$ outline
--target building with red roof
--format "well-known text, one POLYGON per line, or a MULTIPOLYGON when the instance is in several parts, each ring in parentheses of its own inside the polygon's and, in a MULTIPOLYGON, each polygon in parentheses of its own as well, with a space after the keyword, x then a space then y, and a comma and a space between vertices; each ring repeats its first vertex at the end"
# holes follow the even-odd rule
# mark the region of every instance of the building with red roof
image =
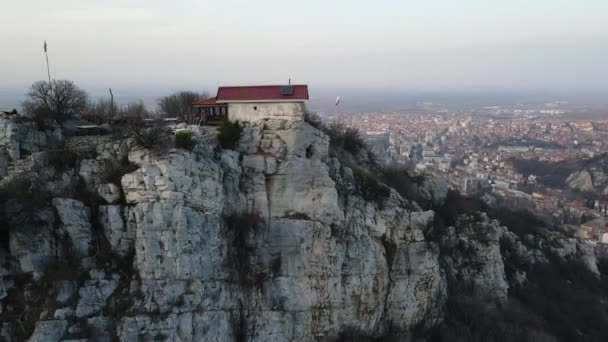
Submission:
POLYGON ((216 119, 227 117, 231 121, 251 122, 271 118, 301 118, 305 111, 305 103, 309 98, 308 85, 292 85, 229 86, 218 87, 217 96, 194 102, 193 107, 198 109, 197 122, 190 123, 205 124, 216 119))

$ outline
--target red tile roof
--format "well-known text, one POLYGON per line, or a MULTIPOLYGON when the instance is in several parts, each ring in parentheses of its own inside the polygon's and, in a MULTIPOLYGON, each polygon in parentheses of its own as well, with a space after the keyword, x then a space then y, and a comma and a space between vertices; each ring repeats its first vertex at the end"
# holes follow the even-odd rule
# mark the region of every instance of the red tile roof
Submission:
POLYGON ((282 100, 297 101, 309 100, 308 88, 307 85, 292 85, 292 95, 281 95, 281 85, 270 85, 268 86, 241 86, 219 87, 217 94, 217 102, 260 101, 278 101, 282 100))
POLYGON ((193 105, 198 106, 212 105, 216 105, 217 103, 217 98, 215 97, 211 97, 203 100, 199 100, 194 102, 193 105))

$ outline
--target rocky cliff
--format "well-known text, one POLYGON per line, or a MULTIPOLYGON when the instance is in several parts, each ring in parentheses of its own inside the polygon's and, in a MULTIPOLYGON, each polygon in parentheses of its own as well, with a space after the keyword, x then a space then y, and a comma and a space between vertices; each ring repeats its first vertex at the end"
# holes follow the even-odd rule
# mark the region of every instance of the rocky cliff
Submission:
MULTIPOLYGON (((327 341, 357 339, 411 338, 416 331, 434 328, 446 319, 446 304, 457 285, 470 285, 475 296, 492 307, 507 302, 510 288, 526 282, 526 268, 511 270, 505 263, 517 256, 530 264, 546 262, 547 249, 534 236, 522 238, 483 213, 455 213, 446 226, 439 226, 435 207, 451 205, 445 202, 447 187, 439 179, 419 183, 411 197, 378 183, 385 191, 381 202, 367 196, 354 157, 346 161, 330 149, 330 136, 298 118, 266 120, 246 125, 235 150, 220 149, 214 128, 188 127, 196 144, 191 150, 175 148, 160 152, 136 146, 130 139, 97 144, 94 153, 79 156, 73 164, 62 168, 49 152, 35 150, 17 156, 15 144, 27 146, 29 136, 3 133, 1 142, 14 161, 29 165, 24 169, 10 169, 2 181, 2 244, 0 248, 0 336, 7 341, 65 341, 69 340, 124 341, 327 341), (426 198, 425 210, 411 198, 426 198)), ((581 259, 597 273, 593 247, 557 236, 551 246, 561 257, 581 259)), ((16 127, 10 123, 3 123, 4 131, 16 127)))
POLYGON ((581 168, 570 174, 566 180, 566 185, 570 188, 579 192, 595 194, 599 197, 603 197, 608 195, 608 155, 602 155, 592 159, 581 163, 581 168))

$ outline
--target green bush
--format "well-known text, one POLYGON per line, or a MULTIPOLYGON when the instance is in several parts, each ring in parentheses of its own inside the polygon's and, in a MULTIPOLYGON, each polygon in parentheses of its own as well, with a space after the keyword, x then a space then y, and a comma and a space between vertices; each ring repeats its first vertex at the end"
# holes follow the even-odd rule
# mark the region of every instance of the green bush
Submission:
POLYGON ((225 149, 234 149, 242 133, 242 128, 238 122, 232 122, 228 120, 224 120, 219 128, 219 133, 218 137, 221 147, 225 149))
POLYGON ((190 150, 194 147, 195 143, 192 139, 192 132, 187 130, 179 130, 175 132, 175 147, 183 149, 190 150))

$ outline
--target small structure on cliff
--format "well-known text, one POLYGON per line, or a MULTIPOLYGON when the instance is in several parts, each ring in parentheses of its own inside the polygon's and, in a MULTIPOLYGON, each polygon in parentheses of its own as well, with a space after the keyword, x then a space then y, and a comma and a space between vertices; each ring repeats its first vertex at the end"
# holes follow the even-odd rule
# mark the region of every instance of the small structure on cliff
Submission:
POLYGON ((305 109, 305 103, 309 98, 308 85, 290 85, 242 86, 234 86, 218 87, 217 96, 194 102, 195 114, 192 122, 203 125, 227 118, 232 121, 249 122, 278 117, 302 117, 305 109))

